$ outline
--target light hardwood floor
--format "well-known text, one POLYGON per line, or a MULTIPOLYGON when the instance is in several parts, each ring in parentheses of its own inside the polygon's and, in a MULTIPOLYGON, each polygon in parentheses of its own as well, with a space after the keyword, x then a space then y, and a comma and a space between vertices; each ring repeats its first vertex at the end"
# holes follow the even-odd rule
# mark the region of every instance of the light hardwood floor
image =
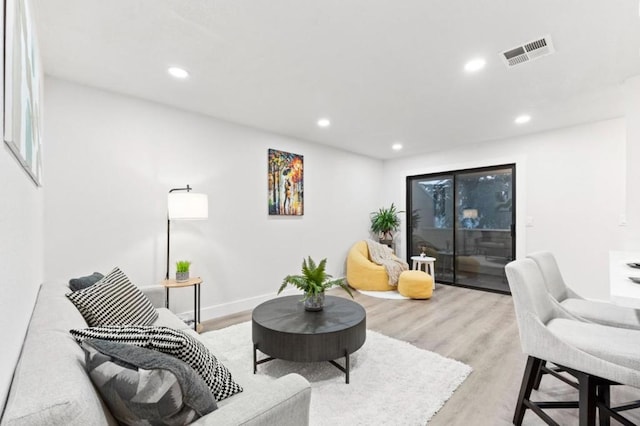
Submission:
MULTIPOLYGON (((367 328, 410 343, 416 346, 465 363, 471 366, 474 370, 439 412, 434 416, 429 424, 434 426, 467 425, 510 425, 526 359, 520 349, 519 337, 511 297, 497 294, 438 284, 433 297, 427 301, 378 299, 354 292, 355 300, 366 308, 367 315, 367 328)), ((576 391, 556 379, 545 376, 539 392, 534 393, 542 400, 577 399, 576 391)), ((203 323, 205 332, 250 320, 252 314, 248 311, 203 323)), ((562 425, 578 425, 577 410, 552 410, 551 416, 562 425)), ((617 387, 611 391, 613 402, 640 399, 640 392, 626 387, 617 387)), ((544 425, 544 423, 527 409, 524 425, 544 425)), ((340 289, 329 292, 334 295, 349 297, 340 289)), ((640 425, 640 409, 631 420, 640 425)), ((416 395, 415 403, 419 403, 420 396, 416 395)))

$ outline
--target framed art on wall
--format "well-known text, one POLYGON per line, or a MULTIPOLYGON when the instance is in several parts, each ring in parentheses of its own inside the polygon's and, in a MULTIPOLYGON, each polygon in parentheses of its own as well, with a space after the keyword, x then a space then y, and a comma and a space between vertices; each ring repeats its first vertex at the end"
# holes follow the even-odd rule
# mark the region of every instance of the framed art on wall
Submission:
POLYGON ((290 215, 299 216, 303 215, 304 200, 303 193, 303 156, 273 149, 268 149, 268 207, 269 215, 290 215))
POLYGON ((4 51, 4 117, 3 138, 6 144, 36 185, 41 186, 42 170, 42 147, 41 140, 42 118, 41 112, 43 75, 30 0, 4 0, 5 12, 4 20, 5 28, 4 51))

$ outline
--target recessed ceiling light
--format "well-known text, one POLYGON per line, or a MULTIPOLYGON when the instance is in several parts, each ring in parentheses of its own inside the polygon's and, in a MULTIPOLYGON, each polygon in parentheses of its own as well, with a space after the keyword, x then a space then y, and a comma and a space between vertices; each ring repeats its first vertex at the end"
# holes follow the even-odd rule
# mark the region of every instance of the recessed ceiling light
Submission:
POLYGON ((395 151, 398 151, 402 149, 403 147, 404 146, 400 143, 394 143, 391 148, 395 151))
POLYGON ((486 64, 486 60, 482 58, 476 58, 472 60, 471 60, 466 63, 464 67, 465 71, 470 72, 476 72, 484 68, 486 64))
POLYGON ((166 71, 172 76, 176 78, 183 79, 187 78, 190 74, 185 70, 181 68, 177 67, 171 67, 166 71))
POLYGON ((322 118, 317 121, 317 125, 324 128, 327 127, 329 127, 331 123, 329 119, 327 118, 322 118))
POLYGON ((521 115, 517 117, 516 118, 514 121, 516 124, 523 124, 528 122, 531 120, 531 116, 527 115, 521 115))

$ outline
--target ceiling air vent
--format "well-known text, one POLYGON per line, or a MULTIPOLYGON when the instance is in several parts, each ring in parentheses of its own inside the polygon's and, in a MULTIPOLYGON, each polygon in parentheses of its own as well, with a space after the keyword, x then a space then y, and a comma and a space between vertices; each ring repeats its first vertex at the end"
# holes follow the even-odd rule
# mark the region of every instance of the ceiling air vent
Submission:
POLYGON ((521 45, 500 53, 501 56, 508 68, 509 68, 546 56, 555 52, 550 36, 545 36, 545 37, 527 42, 521 45))

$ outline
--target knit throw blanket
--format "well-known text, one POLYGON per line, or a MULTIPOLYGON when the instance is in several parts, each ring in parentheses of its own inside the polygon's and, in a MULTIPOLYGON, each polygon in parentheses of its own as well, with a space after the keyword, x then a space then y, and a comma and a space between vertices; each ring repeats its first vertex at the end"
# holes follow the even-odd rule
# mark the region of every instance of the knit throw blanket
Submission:
POLYGON ((393 255, 392 250, 387 246, 369 239, 365 241, 367 242, 370 260, 375 263, 384 267, 389 278, 389 286, 397 286, 400 275, 403 271, 410 269, 407 263, 393 255))

